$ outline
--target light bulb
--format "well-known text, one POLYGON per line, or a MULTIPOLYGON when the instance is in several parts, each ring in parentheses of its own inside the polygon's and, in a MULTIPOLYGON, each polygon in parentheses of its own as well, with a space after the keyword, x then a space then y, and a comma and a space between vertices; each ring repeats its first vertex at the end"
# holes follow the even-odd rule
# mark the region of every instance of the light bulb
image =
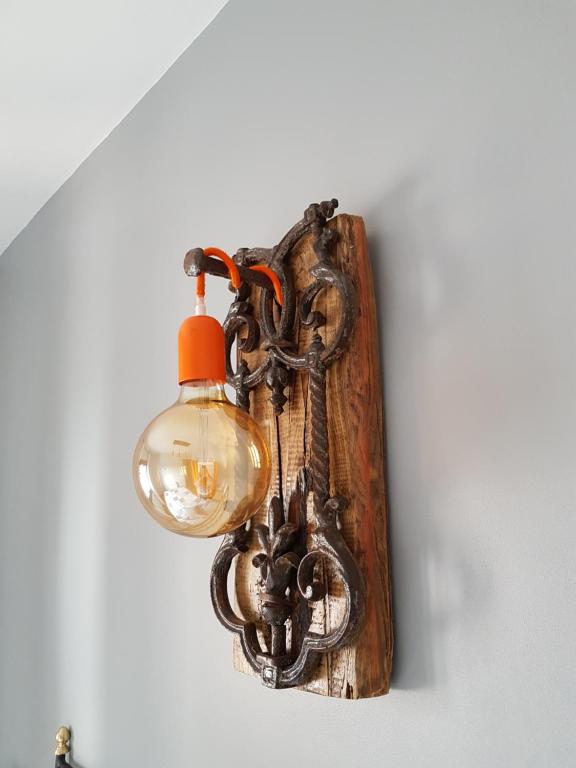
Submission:
POLYGON ((180 395, 176 402, 152 421, 141 436, 134 454, 133 472, 136 491, 145 508, 158 523, 173 532, 189 536, 204 537, 216 536, 237 528, 255 514, 265 498, 270 480, 270 453, 262 429, 249 415, 232 404, 225 395, 224 336, 220 323, 208 316, 197 316, 186 319, 180 330, 180 395))

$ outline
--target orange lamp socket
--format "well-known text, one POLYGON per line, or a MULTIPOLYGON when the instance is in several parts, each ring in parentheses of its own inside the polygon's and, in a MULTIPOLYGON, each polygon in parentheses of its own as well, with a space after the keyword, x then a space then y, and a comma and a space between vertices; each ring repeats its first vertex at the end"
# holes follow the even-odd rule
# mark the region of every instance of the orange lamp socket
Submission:
POLYGON ((225 338, 222 326, 215 318, 207 315, 197 315, 186 318, 180 327, 178 343, 179 361, 179 384, 190 381, 205 380, 225 383, 226 379, 225 354, 225 338))

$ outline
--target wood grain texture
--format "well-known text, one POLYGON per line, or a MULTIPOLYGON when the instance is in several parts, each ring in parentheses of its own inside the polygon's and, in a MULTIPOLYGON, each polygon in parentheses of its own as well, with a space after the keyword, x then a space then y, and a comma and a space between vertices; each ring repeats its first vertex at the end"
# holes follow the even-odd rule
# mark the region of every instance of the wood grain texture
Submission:
MULTIPOLYGON (((324 655, 310 681, 301 688, 321 695, 357 699, 388 693, 392 662, 393 640, 385 478, 383 401, 381 392, 377 317, 373 283, 363 219, 341 213, 328 224, 340 233, 334 259, 337 266, 351 277, 358 293, 360 310, 347 353, 328 369, 327 390, 331 478, 331 493, 345 495, 351 502, 342 517, 343 535, 359 564, 366 582, 366 614, 363 626, 354 644, 339 651, 324 655)), ((310 459, 310 411, 307 374, 295 374, 287 395, 289 399, 278 421, 279 439, 267 389, 263 384, 251 394, 251 414, 267 428, 277 473, 279 441, 282 457, 282 479, 276 476, 271 485, 270 495, 281 493, 289 503, 289 516, 297 523, 297 511, 290 502, 299 468, 310 459)), ((251 564, 251 558, 259 549, 256 540, 251 540, 250 552, 236 564, 235 583, 237 608, 246 619, 257 621, 259 602, 258 572, 251 564)), ((311 629, 323 633, 338 623, 343 610, 343 588, 327 561, 323 573, 328 596, 314 606, 311 629)), ((316 261, 310 236, 306 236, 292 253, 291 266, 298 293, 311 282, 308 271, 316 261)), ((321 331, 327 344, 334 334, 339 300, 334 290, 322 293, 315 306, 327 316, 327 325, 321 331)), ((244 659, 239 643, 234 642, 234 665, 237 670, 254 674, 244 659)), ((313 544, 314 518, 310 502, 308 513, 309 544, 313 544)), ((300 329, 299 350, 305 349, 310 341, 310 332, 300 329)), ((243 355, 249 366, 254 368, 262 352, 243 355)), ((257 522, 266 522, 266 507, 257 516, 257 522)), ((266 641, 264 629, 260 629, 261 641, 266 641)))

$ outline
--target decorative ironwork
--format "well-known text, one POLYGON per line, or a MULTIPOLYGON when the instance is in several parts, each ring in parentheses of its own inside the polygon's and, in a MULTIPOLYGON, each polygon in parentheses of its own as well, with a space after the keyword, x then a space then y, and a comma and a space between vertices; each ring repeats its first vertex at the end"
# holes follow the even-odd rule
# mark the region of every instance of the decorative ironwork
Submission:
MULTIPOLYGON (((228 574, 234 558, 246 554, 250 532, 245 526, 226 535, 214 561, 211 576, 211 595, 215 613, 225 628, 239 636, 245 658, 267 687, 284 688, 304 684, 309 678, 321 655, 350 643, 364 615, 364 587, 362 574, 339 529, 339 517, 348 503, 342 496, 330 496, 330 469, 326 393, 326 369, 345 352, 359 308, 353 282, 332 263, 331 254, 338 234, 325 224, 333 215, 338 201, 332 200, 310 205, 301 219, 274 248, 240 249, 235 257, 243 282, 225 320, 228 383, 235 388, 238 406, 249 411, 250 391, 261 384, 267 385, 276 420, 282 416, 293 372, 308 373, 311 405, 311 466, 301 468, 296 486, 289 499, 298 511, 298 523, 289 522, 280 484, 279 495, 270 500, 267 525, 254 526, 262 551, 254 556, 251 564, 260 570, 259 586, 261 601, 260 615, 265 627, 265 648, 258 638, 257 625, 238 616, 230 604, 227 585, 228 574), (346 605, 341 623, 324 636, 311 630, 311 604, 324 598, 327 590, 317 575, 317 567, 324 558, 329 558, 343 583, 346 605), (317 261, 310 270, 312 283, 297 297, 290 267, 290 255, 301 238, 312 232, 317 261), (327 321, 322 313, 314 309, 318 294, 332 288, 340 295, 338 324, 328 344, 319 332, 327 321), (277 273, 282 285, 282 308, 275 310, 273 287, 266 275, 248 268, 263 262, 277 273), (234 370, 230 357, 235 340, 239 351, 247 353, 259 348, 267 353, 253 371, 242 358, 234 370), (314 331, 308 349, 299 353, 295 342, 296 310, 300 306, 298 322, 314 331), (312 548, 307 547, 307 500, 312 492, 315 523, 312 548), (257 321, 250 300, 250 285, 261 287, 259 316, 257 321)), ((222 276, 228 275, 223 263, 205 256, 200 248, 187 253, 184 268, 190 276, 203 271, 222 276)))

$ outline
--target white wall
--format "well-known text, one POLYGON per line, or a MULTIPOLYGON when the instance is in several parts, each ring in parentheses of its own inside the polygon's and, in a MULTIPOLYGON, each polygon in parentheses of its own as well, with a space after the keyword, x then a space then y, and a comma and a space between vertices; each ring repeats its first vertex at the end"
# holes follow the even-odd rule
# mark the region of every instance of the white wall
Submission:
MULTIPOLYGON (((232 0, 219 17, 35 218, 0 261, 1 411, 0 415, 1 587, 0 766, 10 768, 50 766, 53 732, 66 721, 75 728, 76 760, 83 768, 135 768, 236 765, 257 768, 274 765, 511 768, 574 766, 575 664, 576 404, 575 11, 569 0, 382 2, 232 0), (274 693, 231 671, 230 639, 211 615, 207 579, 216 541, 193 542, 162 531, 140 508, 130 483, 132 445, 149 418, 175 398, 175 333, 192 304, 192 286, 180 269, 187 247, 214 244, 227 248, 274 243, 310 202, 335 195, 345 210, 365 216, 377 278, 385 378, 397 648, 393 689, 389 697, 361 702, 332 701, 291 691, 274 693)), ((210 304, 223 318, 228 300, 224 285, 209 283, 210 304)))

